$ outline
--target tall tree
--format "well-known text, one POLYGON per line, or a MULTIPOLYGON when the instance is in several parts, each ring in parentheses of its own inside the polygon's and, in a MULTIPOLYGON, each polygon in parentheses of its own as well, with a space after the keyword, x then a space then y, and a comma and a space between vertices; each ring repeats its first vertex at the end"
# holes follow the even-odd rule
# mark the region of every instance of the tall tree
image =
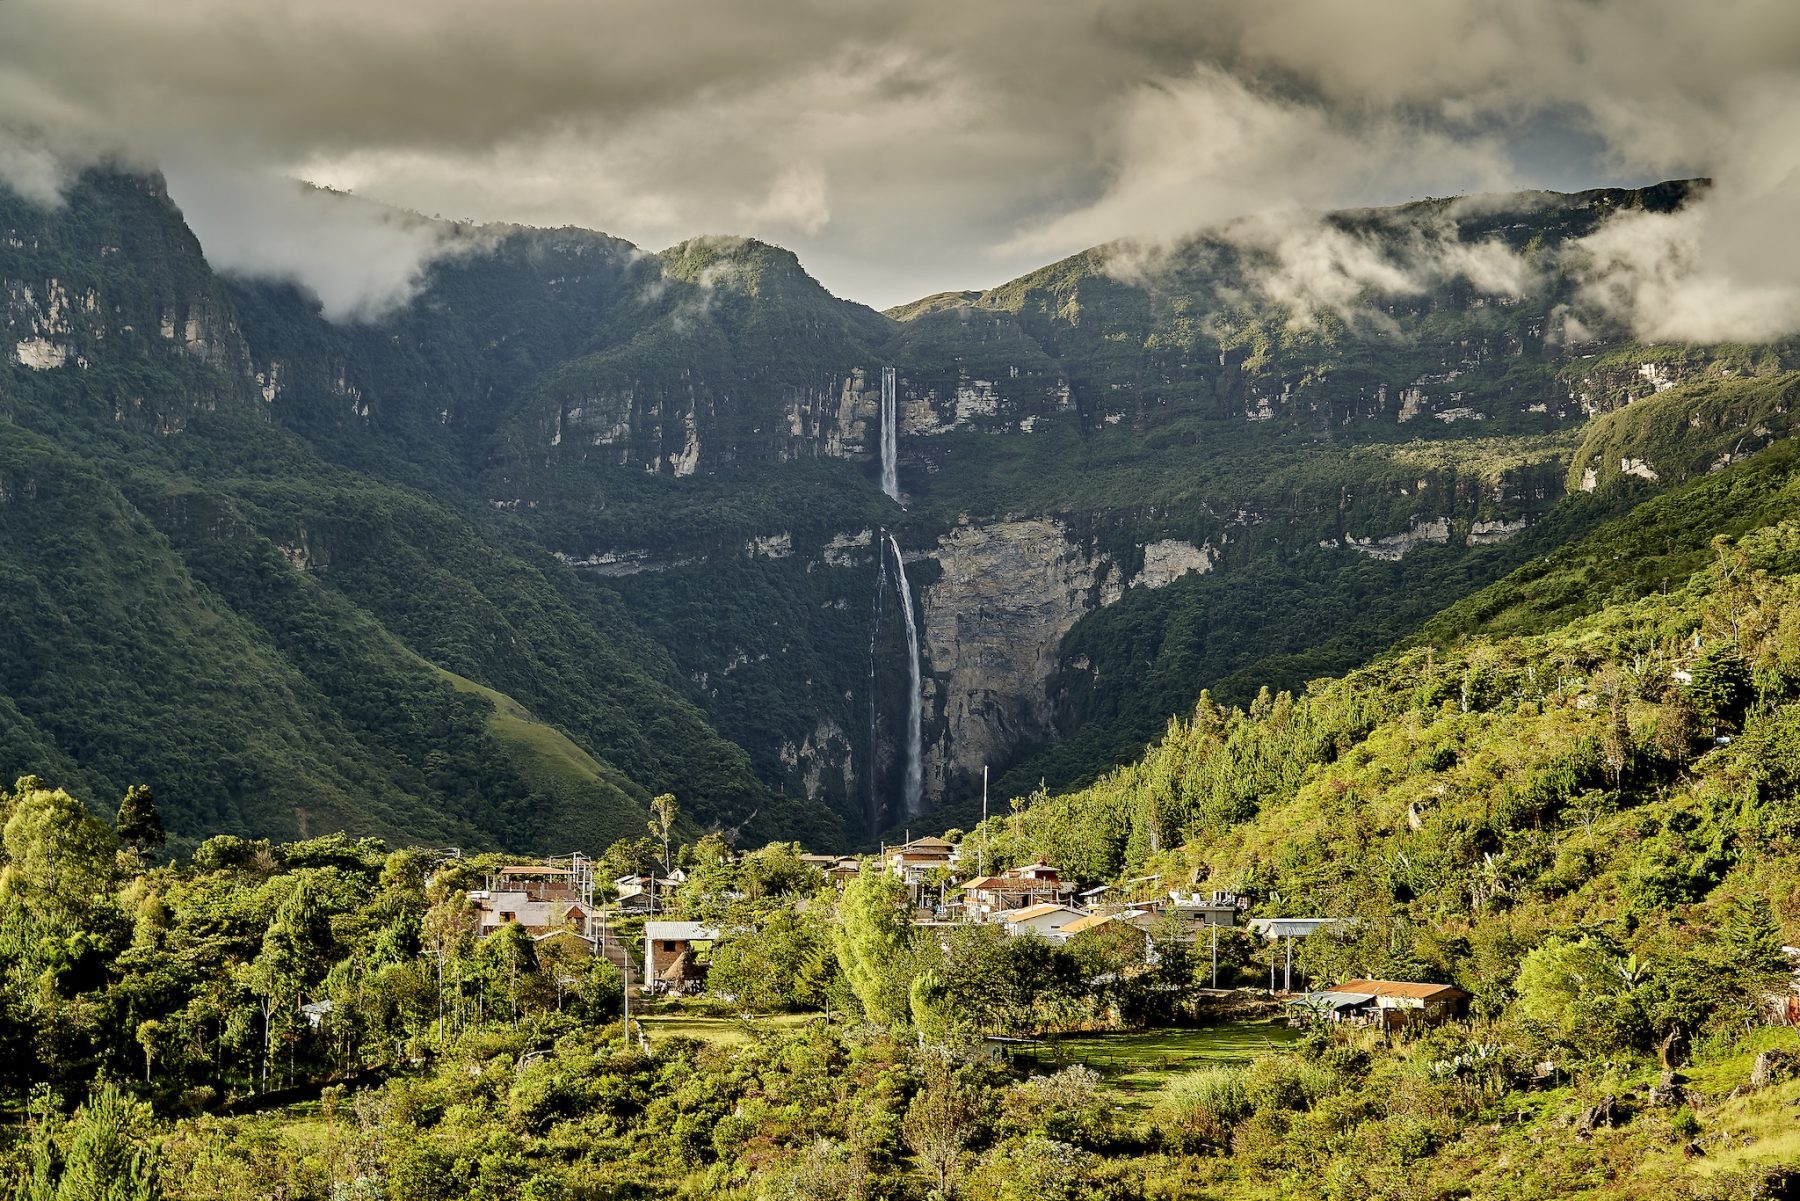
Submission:
POLYGON ((952 1199, 963 1152, 967 1146, 978 1114, 975 1099, 943 1055, 931 1054, 925 1060, 923 1085, 908 1106, 903 1125, 903 1133, 908 1148, 914 1152, 936 1183, 938 1196, 952 1199))
POLYGON ((117 836, 124 845, 142 855, 152 854, 164 844, 166 835, 152 791, 147 785, 135 784, 128 789, 117 812, 116 825, 117 836))
POLYGON ((679 815, 679 807, 674 796, 668 793, 657 795, 650 803, 649 831, 662 844, 662 863, 666 874, 672 865, 671 844, 674 827, 679 815))
POLYGON ((158 1155, 150 1134, 153 1122, 149 1106, 130 1097, 112 1083, 101 1084, 61 1129, 53 1131, 49 1114, 41 1115, 31 1167, 18 1194, 28 1201, 157 1201, 163 1195, 158 1184, 158 1155))
POLYGON ((905 884, 876 863, 865 863, 861 873, 847 883, 839 903, 839 921, 834 932, 834 945, 841 970, 868 1019, 883 1025, 904 1025, 909 1013, 909 982, 900 969, 910 932, 909 905, 905 884))

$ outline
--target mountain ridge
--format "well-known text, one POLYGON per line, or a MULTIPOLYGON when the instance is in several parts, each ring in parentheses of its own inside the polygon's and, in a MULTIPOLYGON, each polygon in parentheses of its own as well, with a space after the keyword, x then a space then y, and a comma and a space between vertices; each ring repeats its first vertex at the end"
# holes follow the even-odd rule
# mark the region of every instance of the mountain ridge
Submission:
MULTIPOLYGON (((427 267, 414 298, 376 320, 332 324, 295 284, 214 275, 157 182, 99 175, 80 182, 61 211, 0 206, 13 247, 0 254, 16 351, 0 378, 0 413, 118 478, 208 596, 235 595, 276 643, 309 621, 333 647, 353 612, 384 630, 395 673, 409 654, 507 695, 628 781, 618 820, 651 791, 676 791, 695 820, 833 842, 878 837, 903 765, 895 727, 906 678, 897 630, 869 640, 878 530, 892 530, 906 549, 925 645, 926 783, 933 805, 957 803, 988 764, 1006 791, 1080 779, 1127 759, 1205 684, 1243 690, 1354 665, 1448 603, 1509 571, 1534 543, 1506 541, 1540 522, 1546 539, 1585 529, 1570 430, 1659 386, 1780 370, 1788 350, 1642 349, 1615 335, 1590 359, 1545 337, 1561 293, 1502 304, 1462 282, 1378 302, 1406 336, 1388 343, 1327 316, 1306 327, 1265 302, 1218 303, 1231 251, 1212 246, 1171 258, 1151 287, 1112 276, 1098 248, 984 293, 997 307, 926 297, 902 321, 830 295, 792 253, 749 238, 698 238, 652 254, 598 233, 507 228, 466 231, 471 244, 427 267), (880 367, 895 368, 903 509, 876 488, 880 367), (283 611, 287 572, 322 586, 339 618, 283 611), (124 252, 126 214, 144 251, 124 252)), ((534 795, 498 746, 480 740, 478 786, 408 783, 445 806, 458 788, 486 827, 516 841, 534 795)), ((1684 186, 1582 194, 1524 224, 1486 204, 1475 219, 1521 243, 1576 236, 1618 204, 1664 203, 1684 186)), ((356 694, 343 671, 292 639, 287 654, 327 680, 325 709, 356 694)), ((363 717, 366 762, 400 754, 383 717, 363 717)), ((1720 439, 1768 405, 1723 405, 1713 423, 1720 439)), ((278 805, 263 807, 252 832, 293 834, 278 805)), ((1400 219, 1390 211, 1341 217, 1380 232, 1400 219)), ((419 714, 469 703, 439 694, 419 714)), ((171 819, 197 831, 198 802, 171 819)), ((396 695, 435 695, 395 676, 396 695)))

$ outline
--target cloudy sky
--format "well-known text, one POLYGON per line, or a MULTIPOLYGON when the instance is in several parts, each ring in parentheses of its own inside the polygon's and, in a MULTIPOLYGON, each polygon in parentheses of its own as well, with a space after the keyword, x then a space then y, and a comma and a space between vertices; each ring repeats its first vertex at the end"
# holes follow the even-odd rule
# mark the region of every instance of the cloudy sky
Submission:
POLYGON ((107 156, 162 168, 216 263, 300 275, 344 313, 400 295, 433 240, 355 206, 324 206, 282 182, 298 177, 443 217, 592 226, 654 249, 699 233, 748 233, 795 248, 832 291, 882 307, 935 291, 993 284, 1064 254, 1125 235, 1164 240, 1229 217, 1528 186, 1577 187, 1709 173, 1719 186, 1702 207, 1679 218, 1624 224, 1594 249, 1598 281, 1646 332, 1669 336, 1771 335, 1800 327, 1800 177, 1800 7, 1791 0, 755 0, 320 0, 277 6, 239 0, 0 0, 0 179, 48 201, 72 164, 107 156))

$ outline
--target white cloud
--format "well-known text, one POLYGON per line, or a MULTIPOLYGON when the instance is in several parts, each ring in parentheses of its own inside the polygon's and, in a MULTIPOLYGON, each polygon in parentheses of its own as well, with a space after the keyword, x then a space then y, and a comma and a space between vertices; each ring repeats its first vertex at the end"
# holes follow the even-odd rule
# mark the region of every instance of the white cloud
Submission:
MULTIPOLYGON (((708 230, 733 230, 790 244, 835 290, 880 304, 1002 279, 1043 260, 1127 235, 1167 240, 1222 219, 1492 189, 1706 173, 1719 181, 1696 217, 1637 221, 1589 249, 1606 276, 1592 294, 1646 330, 1763 333, 1800 324, 1782 290, 1796 263, 1745 249, 1787 242, 1800 210, 1792 178, 1800 135, 1800 17, 1790 0, 1420 0, 1065 0, 765 0, 608 0, 400 0, 382 5, 336 0, 244 10, 239 0, 5 0, 0 5, 0 114, 39 140, 0 139, 0 178, 42 199, 60 179, 51 146, 69 162, 125 154, 134 162, 186 163, 175 194, 197 214, 222 207, 234 194, 217 177, 293 174, 427 212, 482 219, 584 224, 655 247, 708 230), (1548 173, 1533 147, 1549 125, 1593 144, 1591 162, 1548 173)), ((410 234, 320 276, 340 308, 405 292, 418 252, 410 234)), ((306 256, 260 249, 294 213, 277 204, 228 214, 207 236, 238 264, 310 276, 306 256)), ((1295 269, 1321 287, 1382 267, 1354 261, 1354 246, 1294 251, 1295 269)), ((1469 260, 1467 271, 1507 270, 1505 263, 1469 260)))
POLYGON ((300 282, 318 296, 329 319, 344 321, 374 318, 411 298, 428 263, 445 254, 471 249, 476 243, 443 222, 428 221, 353 197, 304 186, 284 177, 187 166, 170 169, 171 194, 183 200, 183 212, 216 268, 228 272, 300 282))

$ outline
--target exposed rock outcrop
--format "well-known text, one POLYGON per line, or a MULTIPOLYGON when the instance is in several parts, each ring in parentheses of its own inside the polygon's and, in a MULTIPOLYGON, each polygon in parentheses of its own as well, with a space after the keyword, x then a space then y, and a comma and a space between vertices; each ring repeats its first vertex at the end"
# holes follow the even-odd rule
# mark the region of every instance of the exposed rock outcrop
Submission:
POLYGON ((1161 539, 1145 545, 1143 569, 1132 583, 1149 588, 1159 588, 1171 583, 1190 572, 1204 574, 1211 571, 1218 558, 1218 551, 1209 543, 1196 547, 1189 543, 1173 539, 1161 539))
POLYGON ((1377 537, 1358 537, 1346 534, 1342 540, 1322 540, 1320 545, 1327 548, 1336 547, 1357 550, 1374 558, 1391 561, 1399 560, 1412 550, 1422 545, 1446 545, 1451 539, 1451 522, 1446 516, 1427 520, 1414 519, 1409 529, 1395 534, 1377 537))
POLYGON ((943 575, 923 593, 923 621, 928 699, 936 736, 926 747, 926 793, 941 802, 951 789, 979 775, 982 764, 1003 762, 1021 745, 1050 735, 1053 712, 1046 690, 1062 639, 1086 613, 1120 594, 1106 560, 1090 558, 1057 520, 1036 518, 956 527, 940 541, 936 554, 943 575))

